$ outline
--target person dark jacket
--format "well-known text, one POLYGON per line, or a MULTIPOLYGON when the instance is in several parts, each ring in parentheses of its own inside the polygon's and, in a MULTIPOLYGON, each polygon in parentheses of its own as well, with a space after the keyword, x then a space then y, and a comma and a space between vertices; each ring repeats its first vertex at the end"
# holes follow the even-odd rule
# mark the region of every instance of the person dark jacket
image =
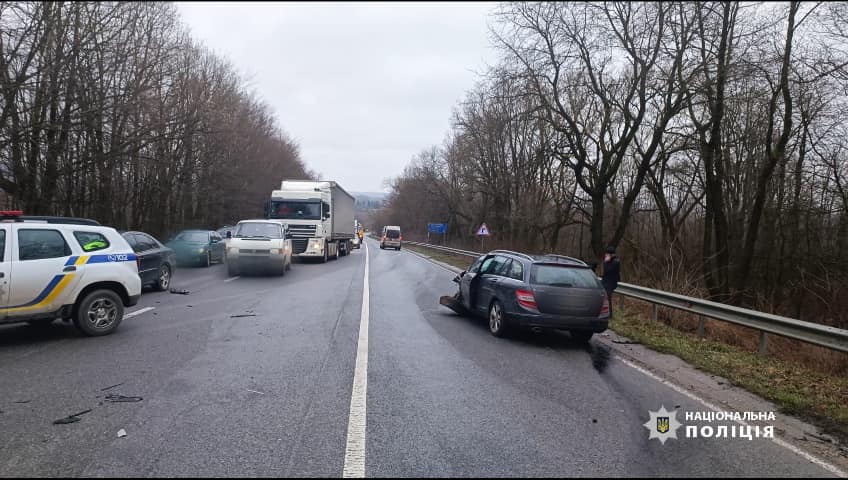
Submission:
POLYGON ((607 254, 610 254, 610 260, 605 259, 603 265, 602 282, 605 288, 609 293, 616 289, 620 280, 620 261, 616 254, 614 249, 611 247, 607 249, 607 254))

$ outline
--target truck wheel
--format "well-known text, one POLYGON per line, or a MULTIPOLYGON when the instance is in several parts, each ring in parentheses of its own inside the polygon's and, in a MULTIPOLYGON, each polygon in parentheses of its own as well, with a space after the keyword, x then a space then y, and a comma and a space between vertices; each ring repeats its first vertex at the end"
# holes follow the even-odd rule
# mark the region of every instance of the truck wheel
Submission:
POLYGON ((76 327, 86 335, 91 336, 100 336, 112 333, 118 326, 123 318, 124 308, 121 298, 113 291, 104 289, 91 292, 77 304, 73 320, 76 327))
POLYGON ((326 242, 324 245, 323 257, 321 263, 327 263, 329 258, 328 251, 328 245, 326 242))

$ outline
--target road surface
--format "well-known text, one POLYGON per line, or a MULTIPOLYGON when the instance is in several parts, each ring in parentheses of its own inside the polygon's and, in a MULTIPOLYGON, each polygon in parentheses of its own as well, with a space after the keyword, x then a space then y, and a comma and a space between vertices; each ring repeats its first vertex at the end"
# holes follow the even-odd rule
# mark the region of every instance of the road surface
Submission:
POLYGON ((460 317, 438 304, 439 296, 453 293, 452 273, 407 251, 382 250, 368 239, 368 308, 362 308, 366 248, 326 264, 296 263, 285 277, 258 276, 227 279, 225 266, 178 269, 172 287, 190 291, 189 295, 147 292, 113 336, 82 338, 72 326, 59 322, 48 328, 14 325, 0 327, 0 476, 340 476, 344 473, 371 476, 832 476, 832 472, 766 439, 687 439, 682 428, 662 446, 643 425, 661 405, 686 411, 707 411, 703 405, 624 363, 596 340, 587 348, 572 342, 566 334, 523 333, 506 340, 491 337, 483 321, 460 317), (52 421, 90 409, 77 423, 54 425, 52 421), (360 462, 345 453, 360 441, 365 454, 360 462), (108 394, 143 397, 139 402, 110 402, 108 394), (367 313, 367 342, 358 334, 367 313), (360 390, 352 389, 358 365, 360 390), (363 430, 357 435, 355 425, 360 419, 363 430), (362 393, 362 403, 350 401, 362 393))

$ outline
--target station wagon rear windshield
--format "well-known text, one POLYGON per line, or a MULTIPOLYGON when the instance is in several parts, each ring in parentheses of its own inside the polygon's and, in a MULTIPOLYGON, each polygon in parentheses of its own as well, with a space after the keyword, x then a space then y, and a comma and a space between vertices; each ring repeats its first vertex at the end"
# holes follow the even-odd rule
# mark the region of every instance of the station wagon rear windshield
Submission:
POLYGON ((386 234, 387 238, 394 239, 395 239, 399 238, 400 234, 400 230, 387 230, 386 234))
POLYGON ((588 269, 557 265, 553 265, 538 264, 532 266, 530 280, 531 284, 565 287, 590 288, 598 288, 598 280, 592 271, 588 269))

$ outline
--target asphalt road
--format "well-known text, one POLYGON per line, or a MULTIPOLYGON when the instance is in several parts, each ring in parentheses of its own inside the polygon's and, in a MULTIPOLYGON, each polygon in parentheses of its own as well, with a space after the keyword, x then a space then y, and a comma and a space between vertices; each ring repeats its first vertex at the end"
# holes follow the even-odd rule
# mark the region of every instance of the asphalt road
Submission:
MULTIPOLYGON (((72 326, 59 322, 46 329, 20 325, 0 327, 0 476, 342 476, 362 305, 365 248, 326 264, 296 263, 285 277, 262 276, 227 279, 224 266, 179 269, 172 287, 190 291, 188 295, 148 292, 130 312, 143 312, 125 320, 113 336, 82 338, 72 326), (54 420, 89 409, 76 424, 53 425, 54 420), (140 402, 109 402, 107 394, 143 397, 140 402)), ((623 363, 597 342, 586 348, 572 342, 566 334, 522 333, 504 341, 490 336, 483 321, 460 317, 438 304, 438 296, 454 293, 453 274, 408 252, 382 251, 369 239, 369 308, 365 476, 830 476, 823 468, 766 439, 688 439, 660 441, 648 439, 648 411, 661 407, 703 412, 707 408, 623 363)))

